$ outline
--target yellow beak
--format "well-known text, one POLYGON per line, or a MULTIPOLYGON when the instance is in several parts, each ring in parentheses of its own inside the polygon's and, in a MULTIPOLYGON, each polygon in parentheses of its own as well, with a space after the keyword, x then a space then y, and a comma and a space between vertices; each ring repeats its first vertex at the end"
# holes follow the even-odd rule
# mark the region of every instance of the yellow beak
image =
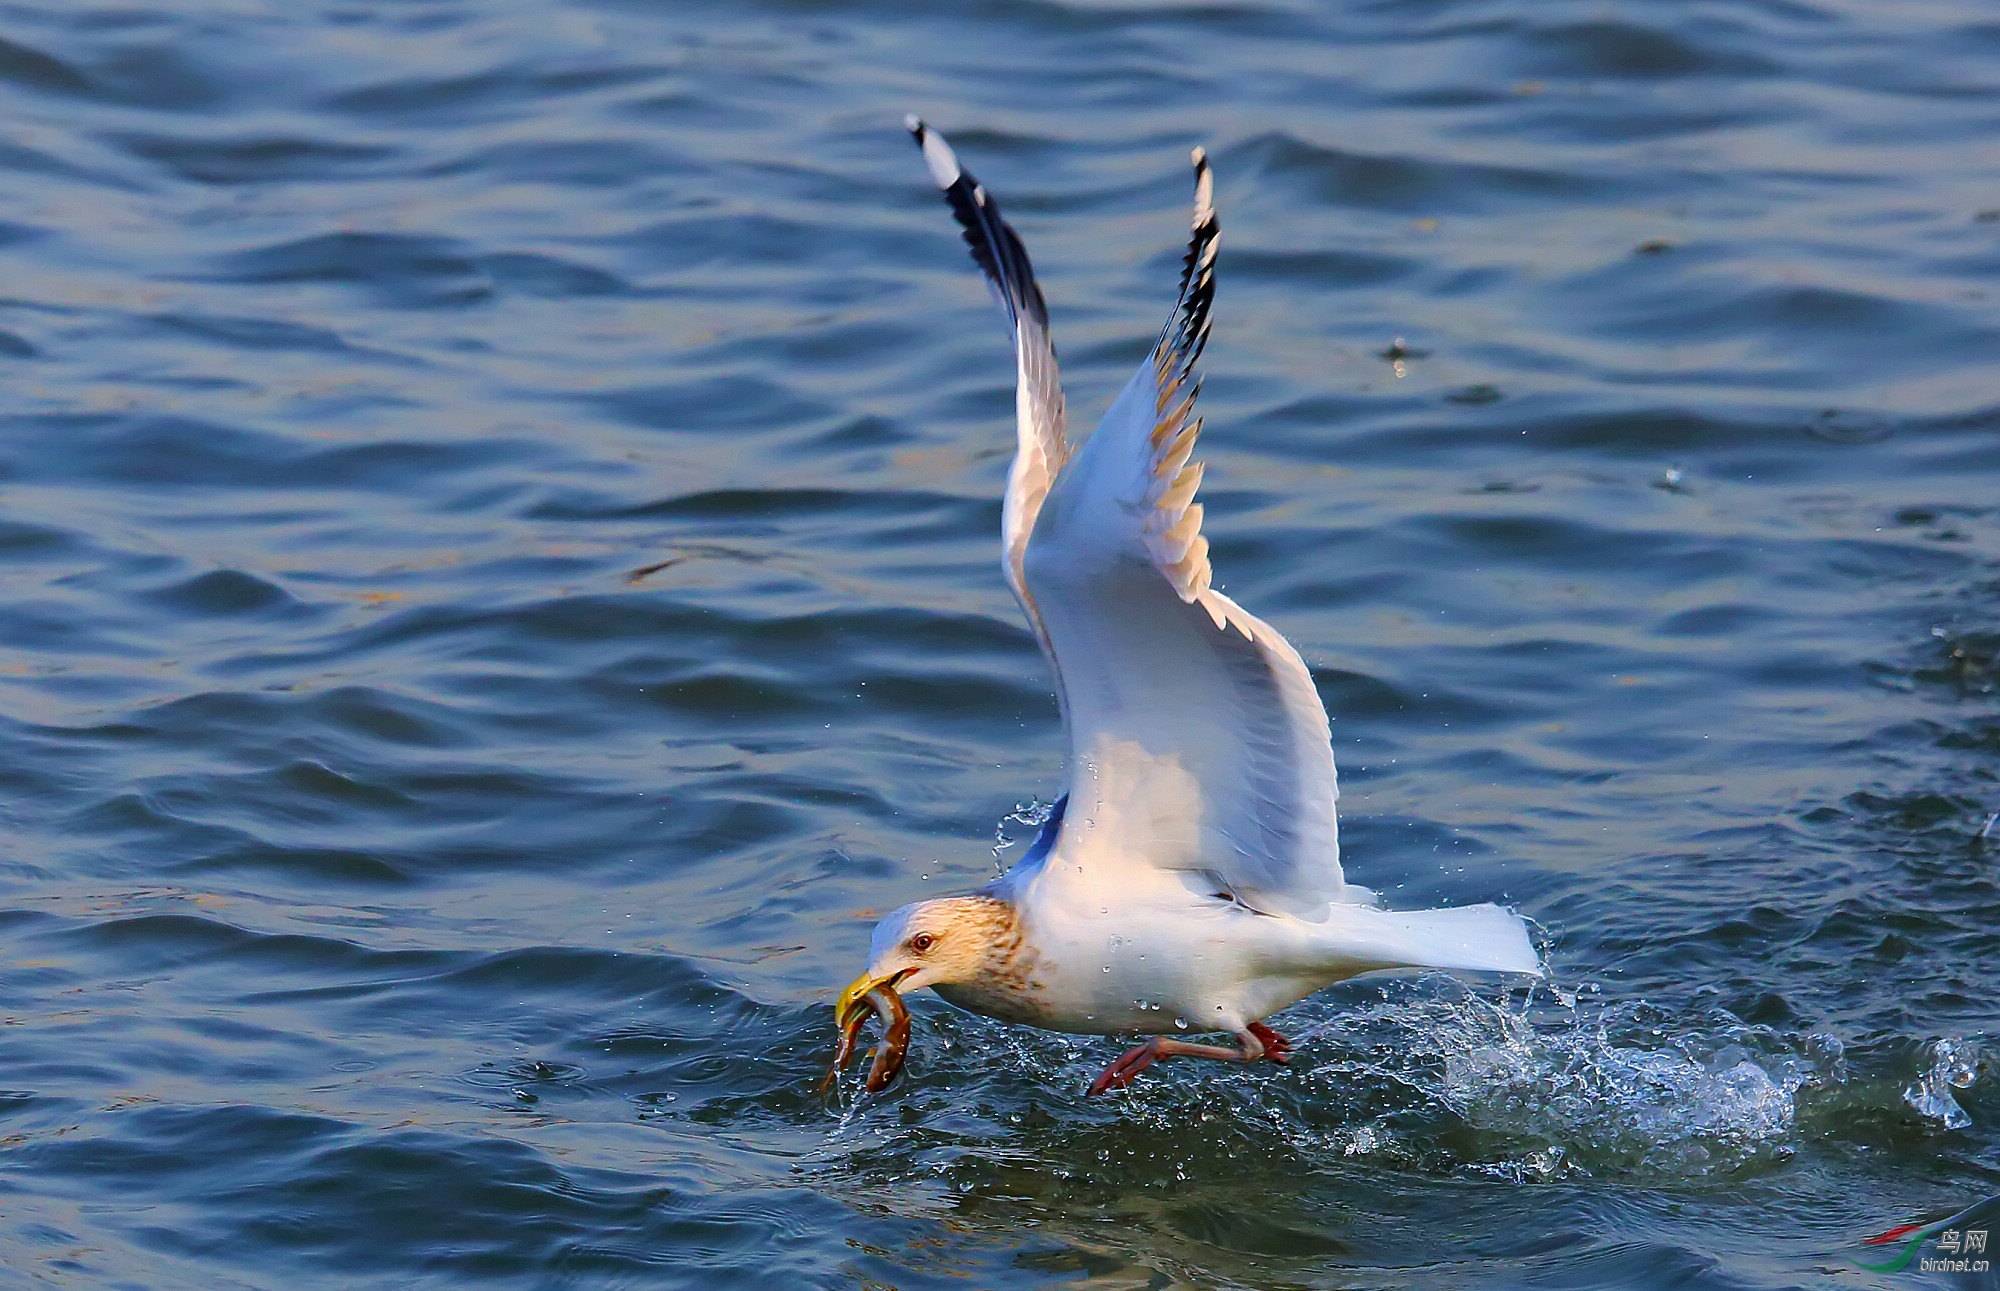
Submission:
POLYGON ((837 1000, 835 1021, 837 1029, 845 1030, 854 1013, 866 1007, 863 1002, 864 997, 871 991, 885 985, 892 986, 904 974, 898 973, 874 977, 865 972, 843 990, 837 1000))

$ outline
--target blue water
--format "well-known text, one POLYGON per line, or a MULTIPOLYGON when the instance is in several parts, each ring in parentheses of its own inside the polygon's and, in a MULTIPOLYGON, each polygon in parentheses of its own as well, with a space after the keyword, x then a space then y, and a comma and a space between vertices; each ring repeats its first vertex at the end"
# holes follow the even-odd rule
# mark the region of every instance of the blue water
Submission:
POLYGON ((152 7, 41 0, 0 19, 0 1280, 67 1287, 1724 1288, 1952 1285, 1949 1275, 1859 1272, 1860 1238, 2000 1191, 2000 826, 2000 430, 2000 19, 1972 0, 1611 2, 865 3, 252 0, 152 7), (997 527, 1013 410, 1007 337, 899 121, 914 110, 945 131, 1022 230, 1048 295, 1075 423, 1090 425, 1165 317, 1185 235, 1190 145, 1213 156, 1225 239, 1206 394, 1207 529, 1222 584, 1298 644, 1334 717, 1348 873, 1405 907, 1504 899, 1536 921, 1552 975, 1538 990, 1432 976, 1343 984, 1275 1019, 1301 1047, 1290 1070, 1166 1064, 1123 1096, 1081 1096, 1119 1044, 1010 1029, 919 996, 909 1073, 884 1096, 813 1097, 834 1042, 829 996, 860 968, 876 914, 979 883, 1024 848, 1064 772, 1051 682, 999 576, 997 527))

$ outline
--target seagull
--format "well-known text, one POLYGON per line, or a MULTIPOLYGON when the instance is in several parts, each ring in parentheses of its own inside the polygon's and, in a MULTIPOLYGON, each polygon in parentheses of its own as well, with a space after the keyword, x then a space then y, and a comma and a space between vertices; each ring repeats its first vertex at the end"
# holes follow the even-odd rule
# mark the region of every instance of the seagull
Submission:
POLYGON ((1013 330, 1018 440, 1003 503, 1003 572, 1052 670, 1068 743, 1067 785, 1022 860, 976 893, 906 904, 875 927, 867 969, 838 997, 835 1019, 851 1041, 875 993, 929 988, 951 1004, 1008 1022, 1075 1034, 1147 1036, 1094 1079, 1089 1094, 1127 1086, 1152 1063, 1172 1057, 1287 1063, 1293 1046, 1263 1019, 1329 985, 1366 972, 1423 968, 1541 975, 1522 917, 1495 904, 1401 912, 1379 908, 1373 892, 1345 880, 1338 852, 1336 771, 1327 715, 1302 657, 1275 629, 1214 588, 1198 488, 1195 367, 1209 335, 1219 237, 1209 160, 1194 149, 1195 211, 1176 304, 1155 345, 1086 441, 1070 443, 1045 302, 1020 239, 941 135, 913 116, 905 122, 1013 330), (1180 1037, 1218 1033, 1235 1043, 1206 1043, 1180 1037))

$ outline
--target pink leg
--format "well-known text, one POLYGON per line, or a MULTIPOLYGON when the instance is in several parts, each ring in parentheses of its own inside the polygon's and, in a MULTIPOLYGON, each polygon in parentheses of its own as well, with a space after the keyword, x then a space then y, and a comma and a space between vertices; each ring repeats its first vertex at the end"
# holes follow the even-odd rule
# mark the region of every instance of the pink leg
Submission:
POLYGON ((1087 1095, 1096 1095, 1112 1088, 1123 1088, 1131 1084, 1139 1073, 1161 1057, 1157 1042, 1162 1037, 1155 1037, 1129 1050, 1100 1073, 1087 1090, 1087 1095))
POLYGON ((1291 1042, 1261 1023, 1252 1023, 1238 1034, 1239 1048, 1185 1042, 1162 1036, 1154 1036, 1128 1051, 1098 1075, 1087 1091, 1090 1096, 1110 1089, 1128 1087, 1140 1073, 1155 1062, 1169 1057, 1182 1056, 1246 1063, 1266 1058, 1281 1064, 1289 1062, 1291 1042))
POLYGON ((1262 1043, 1265 1057, 1278 1064, 1285 1065, 1289 1063, 1293 1045, 1287 1038, 1260 1022, 1252 1022, 1245 1028, 1262 1043))

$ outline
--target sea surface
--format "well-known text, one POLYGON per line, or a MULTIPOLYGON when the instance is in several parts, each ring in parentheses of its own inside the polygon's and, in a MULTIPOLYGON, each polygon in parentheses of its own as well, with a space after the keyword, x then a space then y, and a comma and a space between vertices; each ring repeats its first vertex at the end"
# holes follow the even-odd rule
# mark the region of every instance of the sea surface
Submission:
POLYGON ((0 1285, 131 1288, 1882 1288, 1962 1285, 1860 1239, 2000 1194, 2000 10, 1982 0, 1220 0, 862 0, 197 0, 184 4, 0 4, 0 1285), (1082 1096, 1123 1042, 1010 1029, 919 994, 908 1074, 884 1095, 814 1093, 834 1049, 830 997, 860 969, 879 913, 978 885, 1019 854, 1065 780, 1052 682, 1000 576, 997 535, 1014 406, 1007 334, 900 122, 909 111, 943 129, 1022 231, 1048 295, 1076 428, 1090 427, 1165 319, 1186 235, 1191 145, 1210 150, 1224 235, 1205 397, 1208 528, 1219 582, 1296 642, 1334 719, 1347 873, 1402 907, 1504 900, 1534 920, 1544 983, 1420 975, 1346 982, 1274 1018, 1301 1046, 1290 1069, 1167 1063, 1123 1095, 1082 1096))

